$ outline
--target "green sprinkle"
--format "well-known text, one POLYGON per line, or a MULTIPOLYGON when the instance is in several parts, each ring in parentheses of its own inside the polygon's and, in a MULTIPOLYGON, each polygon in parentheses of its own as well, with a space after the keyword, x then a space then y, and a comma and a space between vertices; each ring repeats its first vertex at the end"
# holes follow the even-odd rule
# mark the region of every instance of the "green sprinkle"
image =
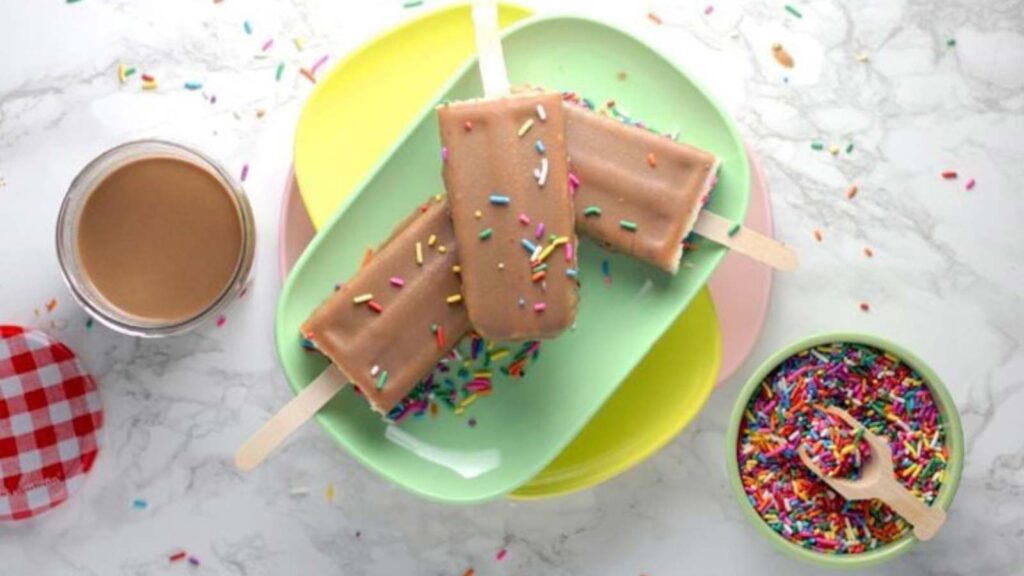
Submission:
POLYGON ((403 4, 403 8, 412 8, 420 6, 423 4, 423 0, 411 0, 404 3, 403 4))
POLYGON ((388 377, 388 370, 383 370, 378 377, 376 385, 377 390, 383 389, 388 377))
POLYGON ((548 264, 544 263, 542 263, 532 269, 534 273, 546 270, 548 268, 548 264))
POLYGON ((277 67, 276 71, 275 76, 276 81, 280 81, 282 77, 285 66, 285 65, 282 61, 277 67))
POLYGON ((846 153, 848 154, 852 153, 852 152, 854 148, 854 144, 852 142, 848 144, 845 150, 846 153))
POLYGON ((814 142, 811 144, 811 148, 815 150, 819 150, 819 151, 824 149, 824 144, 820 142, 814 142))
POLYGON ((947 39, 946 44, 949 47, 955 47, 957 42, 955 38, 951 38, 947 39))
POLYGON ((66 3, 69 4, 74 4, 79 2, 82 0, 66 0, 66 3))
POLYGON ((91 330, 93 326, 94 322, 92 318, 88 318, 86 321, 85 326, 87 330, 91 330))
POLYGON ((794 6, 790 5, 786 5, 785 7, 786 11, 790 13, 792 15, 798 18, 802 18, 803 17, 801 12, 797 10, 794 6))
POLYGON ((637 223, 627 220, 620 220, 620 227, 626 230, 632 231, 636 231, 637 227, 637 223))
POLYGON ((588 217, 593 216, 600 216, 602 212, 599 206, 588 206, 584 211, 584 215, 588 217))
POLYGON ((743 226, 739 223, 735 223, 728 233, 729 237, 733 237, 734 236, 739 232, 742 227, 743 226))
POLYGON ((438 325, 437 323, 433 323, 431 326, 431 332, 434 334, 436 334, 438 330, 438 325))
POLYGON ((492 228, 487 228, 480 232, 479 237, 480 239, 485 240, 490 238, 493 232, 492 228))
MULTIPOLYGON (((125 71, 125 77, 129 77, 135 74, 136 72, 136 68, 134 67, 128 67, 125 71)), ((76 1, 80 1, 78 0, 73 0, 76 1)))

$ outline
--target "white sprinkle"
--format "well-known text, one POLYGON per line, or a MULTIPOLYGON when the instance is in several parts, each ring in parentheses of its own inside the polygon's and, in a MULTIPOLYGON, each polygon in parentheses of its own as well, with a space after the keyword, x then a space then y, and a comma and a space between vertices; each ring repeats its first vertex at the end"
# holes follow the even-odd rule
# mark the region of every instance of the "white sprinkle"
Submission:
POLYGON ((541 159, 540 172, 538 176, 538 186, 543 187, 546 183, 548 172, 548 159, 545 157, 541 159))
POLYGON ((310 489, 306 486, 293 486, 290 490, 290 495, 295 497, 308 495, 310 489))
POLYGON ((542 104, 537 104, 536 111, 539 118, 542 122, 546 121, 547 117, 546 110, 542 104))
POLYGON ((374 377, 378 375, 380 369, 379 365, 375 365, 371 368, 370 373, 370 375, 374 377))
POLYGON ((540 254, 543 250, 543 246, 539 245, 538 245, 533 252, 530 259, 531 262, 537 261, 538 258, 540 254))

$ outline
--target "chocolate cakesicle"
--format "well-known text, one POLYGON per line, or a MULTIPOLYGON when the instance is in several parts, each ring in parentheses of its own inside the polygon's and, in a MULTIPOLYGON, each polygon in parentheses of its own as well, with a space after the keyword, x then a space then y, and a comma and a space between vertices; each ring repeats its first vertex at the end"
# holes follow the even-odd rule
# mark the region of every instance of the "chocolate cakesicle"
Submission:
POLYGON ((463 272, 463 292, 470 321, 478 333, 493 340, 509 341, 555 337, 575 322, 578 294, 573 206, 568 193, 568 176, 564 134, 565 123, 560 94, 553 92, 510 94, 497 32, 497 15, 493 2, 477 2, 473 9, 481 75, 488 98, 441 105, 437 109, 442 146, 443 176, 451 204, 451 214, 463 272))
POLYGON ((429 374, 439 360, 459 342, 470 326, 462 299, 456 245, 446 203, 442 197, 435 197, 399 226, 363 269, 329 297, 302 326, 302 334, 328 357, 359 390, 373 409, 385 415, 408 394, 420 379, 429 374))
POLYGON ((682 242, 693 228, 715 182, 719 161, 712 153, 673 140, 667 137, 595 112, 578 102, 567 99, 565 105, 567 142, 576 213, 577 230, 602 244, 673 273, 677 272, 682 254, 682 242))

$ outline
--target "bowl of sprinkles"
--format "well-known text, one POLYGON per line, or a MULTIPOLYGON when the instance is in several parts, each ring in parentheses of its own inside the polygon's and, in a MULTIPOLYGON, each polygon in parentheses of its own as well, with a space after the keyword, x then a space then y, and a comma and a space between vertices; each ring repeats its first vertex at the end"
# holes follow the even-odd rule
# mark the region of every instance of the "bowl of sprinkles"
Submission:
POLYGON ((731 482, 743 510, 757 528, 777 546, 799 558, 827 567, 867 567, 891 560, 911 549, 917 542, 908 523, 879 500, 846 501, 801 462, 798 451, 802 447, 823 473, 833 477, 857 479, 869 453, 862 436, 865 430, 849 426, 826 409, 834 406, 847 411, 870 431, 888 440, 898 481, 926 504, 948 509, 958 487, 962 469, 964 440, 955 404, 937 375, 913 354, 881 338, 857 334, 822 334, 796 343, 774 354, 753 374, 740 393, 727 434, 727 465, 731 482))

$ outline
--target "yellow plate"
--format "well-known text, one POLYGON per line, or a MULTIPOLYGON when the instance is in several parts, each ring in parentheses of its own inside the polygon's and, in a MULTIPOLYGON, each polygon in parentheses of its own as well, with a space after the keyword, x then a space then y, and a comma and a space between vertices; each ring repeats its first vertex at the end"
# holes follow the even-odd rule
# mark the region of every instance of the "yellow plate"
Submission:
MULTIPOLYGON (((295 174, 303 200, 316 229, 320 229, 346 197, 362 182, 441 89, 475 52, 473 31, 468 5, 461 5, 438 10, 383 34, 352 53, 319 82, 305 105, 296 130, 294 161, 295 174)), ((499 6, 499 22, 503 28, 530 15, 526 9, 504 4, 499 6)))
MULTIPOLYGON (((294 163, 300 192, 315 227, 319 228, 389 151, 395 140, 405 131, 450 78, 475 53, 468 5, 459 5, 435 11, 384 34, 343 60, 320 81, 303 110, 296 133, 294 163)), ((601 483, 645 460, 678 434, 697 414, 712 391, 720 365, 721 349, 719 326, 708 290, 704 288, 645 358, 569 446, 538 475, 509 495, 516 499, 536 499, 568 493, 601 483)), ((501 4, 500 17, 503 27, 530 15, 526 9, 501 4)))

